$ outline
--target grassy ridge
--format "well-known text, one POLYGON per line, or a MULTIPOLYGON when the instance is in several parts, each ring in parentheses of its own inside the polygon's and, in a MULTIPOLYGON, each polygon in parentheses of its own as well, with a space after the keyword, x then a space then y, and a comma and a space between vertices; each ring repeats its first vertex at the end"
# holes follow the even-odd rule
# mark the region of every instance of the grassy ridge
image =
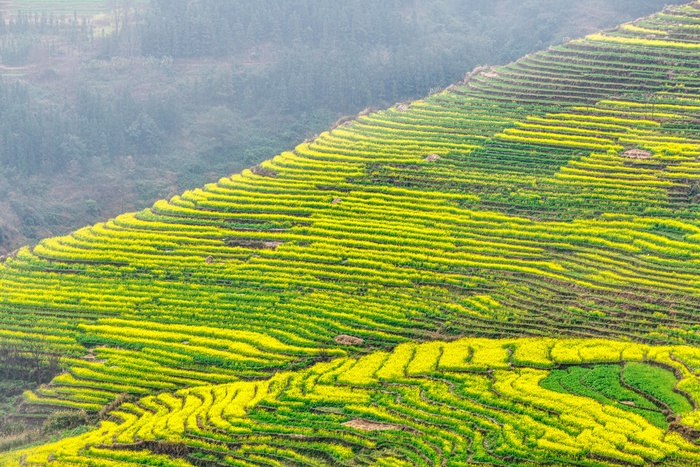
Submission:
MULTIPOLYGON (((528 362, 530 371, 513 371, 509 365, 463 384, 485 384, 495 376, 500 394, 514 389, 526 377, 526 398, 548 406, 542 413, 563 413, 536 388, 553 364, 620 362, 619 340, 651 344, 689 344, 666 354, 662 363, 688 377, 694 365, 700 297, 699 140, 700 101, 699 4, 694 2, 611 31, 534 54, 507 66, 476 72, 464 82, 420 101, 360 117, 253 168, 131 214, 20 250, 0 267, 0 340, 29 350, 41 342, 44 355, 61 354, 65 373, 25 396, 32 404, 98 410, 124 392, 144 396, 202 385, 211 394, 228 383, 234 393, 278 381, 280 370, 292 380, 315 362, 333 360, 344 371, 330 374, 327 392, 338 377, 344 385, 375 385, 373 374, 391 357, 383 351, 413 348, 408 373, 427 376, 444 356, 444 341, 466 336, 493 338, 547 337, 612 338, 617 340, 584 344, 564 360, 553 357, 546 338, 528 362), (368 370, 344 372, 359 353, 368 370), (417 347, 408 342, 439 341, 417 347)), ((592 449, 596 442, 553 439, 548 427, 514 430, 502 423, 464 433, 451 430, 457 420, 438 422, 428 445, 380 459, 333 440, 294 438, 283 446, 233 456, 227 465, 247 465, 240 456, 283 458, 283 463, 320 464, 309 452, 332 443, 337 462, 358 458, 361 465, 431 465, 449 457, 441 452, 469 440, 474 450, 460 453, 455 462, 569 462, 599 465, 610 459, 632 463, 694 457, 694 447, 679 436, 692 437, 697 423, 694 408, 667 394, 669 385, 651 388, 648 372, 629 364, 621 373, 626 384, 666 405, 648 420, 629 409, 629 401, 597 389, 595 381, 610 383, 610 366, 577 376, 587 391, 564 387, 573 370, 557 375, 562 394, 580 394, 601 410, 626 411, 634 420, 609 447, 592 449), (627 431, 634 425, 653 431, 655 441, 644 444, 627 431), (681 422, 657 416, 665 411, 684 415, 681 422), (508 439, 507 453, 493 448, 508 439)), ((402 397, 412 401, 404 413, 420 420, 422 386, 414 381, 398 395, 377 391, 356 401, 386 408, 374 418, 390 425, 402 397)), ((148 413, 166 416, 175 405, 150 401, 151 406, 119 413, 128 424, 108 428, 121 431, 148 413)), ((509 344, 489 340, 495 355, 503 356, 509 344)), ((385 383, 401 385, 401 373, 388 371, 385 383)), ((357 440, 370 453, 396 439, 378 444, 357 440)), ((601 427, 590 427, 588 435, 604 439, 601 427)), ((145 441, 134 446, 159 452, 160 448, 145 441)), ((588 424, 570 412, 577 430, 588 424)), ((571 437, 575 428, 552 425, 571 437)), ((184 431, 165 438, 180 444, 184 431)), ((194 417, 188 430, 205 422, 194 417)), ((129 444, 138 430, 122 436, 129 444)))

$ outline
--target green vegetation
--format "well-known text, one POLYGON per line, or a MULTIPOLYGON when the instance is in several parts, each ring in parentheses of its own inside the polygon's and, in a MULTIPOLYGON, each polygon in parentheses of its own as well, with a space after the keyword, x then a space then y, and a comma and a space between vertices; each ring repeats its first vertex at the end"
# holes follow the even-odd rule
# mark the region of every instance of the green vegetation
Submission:
POLYGON ((630 363, 624 367, 622 378, 625 383, 641 392, 650 396, 671 410, 675 413, 686 413, 692 411, 694 407, 689 402, 688 398, 678 392, 674 392, 675 385, 677 381, 673 373, 665 369, 656 367, 652 368, 636 363, 630 363))
MULTIPOLYGON (((622 386, 620 376, 622 369, 621 365, 597 365, 589 368, 575 366, 559 370, 553 370, 547 378, 541 382, 541 386, 549 390, 592 398, 603 404, 609 404, 621 409, 630 411, 642 416, 651 423, 663 429, 669 428, 666 417, 663 411, 666 407, 660 404, 658 406, 648 400, 643 396, 632 390, 622 386)), ((629 365, 637 365, 641 373, 649 372, 650 366, 643 364, 630 363, 629 365)), ((677 381, 673 377, 673 386, 677 381)))
MULTIPOLYGON (((664 462, 670 465, 688 465, 700 460, 700 448, 677 432, 648 423, 633 406, 603 404, 585 396, 554 393, 542 383, 552 376, 543 364, 551 368, 578 358, 580 352, 597 354, 596 362, 614 362, 622 355, 631 362, 644 356, 652 363, 665 362, 677 351, 699 358, 700 350, 689 347, 654 348, 644 345, 601 340, 548 340, 545 347, 540 339, 493 340, 467 339, 450 342, 404 343, 390 353, 378 352, 359 358, 342 358, 317 365, 300 372, 282 372, 267 380, 240 382, 159 393, 122 406, 95 430, 65 441, 0 457, 0 461, 13 465, 19 459, 30 465, 44 465, 50 457, 55 465, 87 466, 92 465, 265 465, 435 465, 458 466, 479 463, 508 465, 543 464, 601 466, 610 461, 627 465, 647 465, 651 462, 664 462), (517 369, 509 360, 518 358, 517 369)), ((683 378, 673 383, 694 388, 699 380, 680 363, 674 363, 683 378)), ((601 365, 592 370, 601 374, 619 365, 601 365)), ((648 366, 638 361, 636 367, 648 366)))
POLYGON ((324 130, 343 115, 352 115, 369 106, 384 107, 426 95, 463 77, 466 70, 483 63, 503 63, 552 44, 658 10, 665 0, 494 0, 490 2, 455 0, 351 0, 332 4, 324 0, 194 1, 90 0, 6 0, 0 7, 0 256, 47 237, 63 234, 127 211, 142 209, 154 202, 254 165, 324 130))
MULTIPOLYGON (((103 418, 99 427, 63 441, 7 453, 0 462, 9 465, 123 466, 268 465, 462 466, 477 463, 501 465, 689 465, 700 462, 699 368, 700 238, 699 205, 700 37, 700 2, 695 1, 608 32, 568 42, 504 66, 477 69, 463 81, 419 101, 361 115, 259 165, 132 213, 21 249, 0 265, 0 340, 34 363, 38 375, 57 357, 64 371, 47 384, 25 392, 23 409, 36 415, 60 408, 74 411, 52 418, 58 425, 103 418)), ((23 369, 9 365, 8 376, 23 369)))

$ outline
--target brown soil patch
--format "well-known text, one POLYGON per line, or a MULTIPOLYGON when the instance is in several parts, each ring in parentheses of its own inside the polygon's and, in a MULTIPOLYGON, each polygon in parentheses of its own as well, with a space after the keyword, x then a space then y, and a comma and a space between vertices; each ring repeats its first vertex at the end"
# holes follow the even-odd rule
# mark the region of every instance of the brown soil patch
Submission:
POLYGON ((344 116, 340 118, 331 126, 330 130, 332 134, 332 131, 340 126, 344 126, 346 127, 351 126, 356 117, 352 116, 344 116))
POLYGON ((700 430, 681 424, 676 421, 669 422, 669 432, 676 432, 688 440, 692 442, 696 442, 700 437, 700 430))
POLYGON ((471 72, 467 73, 463 79, 457 83, 455 84, 464 85, 468 84, 471 79, 481 73, 490 71, 491 67, 481 65, 483 66, 478 66, 474 68, 471 72))
POLYGON ((91 353, 88 354, 83 356, 81 359, 100 364, 105 364, 108 360, 96 358, 98 357, 91 353))
POLYGON ((628 158, 642 160, 647 160, 652 158, 652 152, 640 149, 632 149, 626 151, 622 153, 623 156, 628 158))
POLYGON ((17 249, 13 251, 0 257, 0 263, 4 262, 5 261, 10 258, 16 258, 17 252, 18 254, 19 249, 17 249))
POLYGON ((279 241, 269 241, 263 243, 263 248, 268 249, 275 249, 283 244, 283 242, 279 241))
POLYGON ((334 338, 334 341, 342 345, 360 345, 364 343, 364 339, 348 335, 339 335, 334 338))
POLYGON ((269 169, 264 168, 262 165, 259 164, 254 166, 250 167, 251 172, 257 175, 265 177, 269 177, 273 178, 276 177, 277 173, 269 169))
POLYGON ((397 425, 386 423, 382 423, 361 419, 355 419, 344 423, 341 425, 365 431, 378 431, 397 430, 402 429, 397 425))

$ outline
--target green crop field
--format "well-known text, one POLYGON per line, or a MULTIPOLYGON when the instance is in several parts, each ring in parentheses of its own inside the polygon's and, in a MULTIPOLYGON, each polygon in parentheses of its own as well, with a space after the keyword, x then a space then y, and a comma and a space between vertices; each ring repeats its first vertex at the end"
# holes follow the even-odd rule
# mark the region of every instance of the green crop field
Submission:
POLYGON ((16 251, 0 267, 0 343, 45 361, 59 357, 63 372, 47 384, 25 393, 27 416, 60 407, 102 414, 100 426, 76 437, 0 455, 0 465, 103 466, 372 466, 376 467, 494 465, 700 465, 700 182, 700 2, 696 1, 617 28, 537 53, 505 66, 475 70, 464 81, 420 101, 362 115, 260 165, 130 214, 16 251))
POLYGON ((17 10, 27 10, 40 12, 64 14, 71 14, 75 13, 82 14, 97 14, 109 11, 109 2, 106 0, 7 0, 4 2, 0 2, 0 6, 12 11, 17 10))
POLYGON ((125 2, 117 2, 106 0, 0 0, 0 12, 4 11, 12 13, 18 11, 25 11, 35 13, 44 13, 60 15, 71 15, 76 14, 80 16, 91 16, 109 13, 116 7, 121 8, 127 6, 130 8, 144 8, 147 4, 147 0, 132 0, 125 2))

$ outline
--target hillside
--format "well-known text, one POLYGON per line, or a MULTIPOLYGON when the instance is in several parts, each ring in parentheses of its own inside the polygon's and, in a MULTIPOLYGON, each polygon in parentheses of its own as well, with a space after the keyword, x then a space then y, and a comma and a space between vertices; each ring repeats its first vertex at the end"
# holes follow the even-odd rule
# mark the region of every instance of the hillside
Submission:
POLYGON ((225 0, 172 1, 140 0, 0 0, 0 255, 126 212, 142 209, 160 200, 240 171, 325 130, 342 115, 352 115, 367 107, 383 108, 400 101, 416 99, 456 81, 478 64, 506 63, 532 51, 655 12, 670 0, 488 0, 346 0, 332 6, 325 0, 264 0, 240 2, 225 0))
POLYGON ((0 335, 5 373, 18 378, 65 370, 49 383, 24 394, 27 402, 13 417, 31 419, 56 407, 87 410, 102 417, 101 426, 76 438, 0 456, 2 465, 280 465, 457 466, 470 464, 569 465, 647 464, 686 465, 700 461, 698 401, 700 273, 700 2, 695 2, 537 53, 505 66, 475 69, 465 80, 424 99, 356 117, 262 164, 145 209, 19 250, 0 265, 0 335))

